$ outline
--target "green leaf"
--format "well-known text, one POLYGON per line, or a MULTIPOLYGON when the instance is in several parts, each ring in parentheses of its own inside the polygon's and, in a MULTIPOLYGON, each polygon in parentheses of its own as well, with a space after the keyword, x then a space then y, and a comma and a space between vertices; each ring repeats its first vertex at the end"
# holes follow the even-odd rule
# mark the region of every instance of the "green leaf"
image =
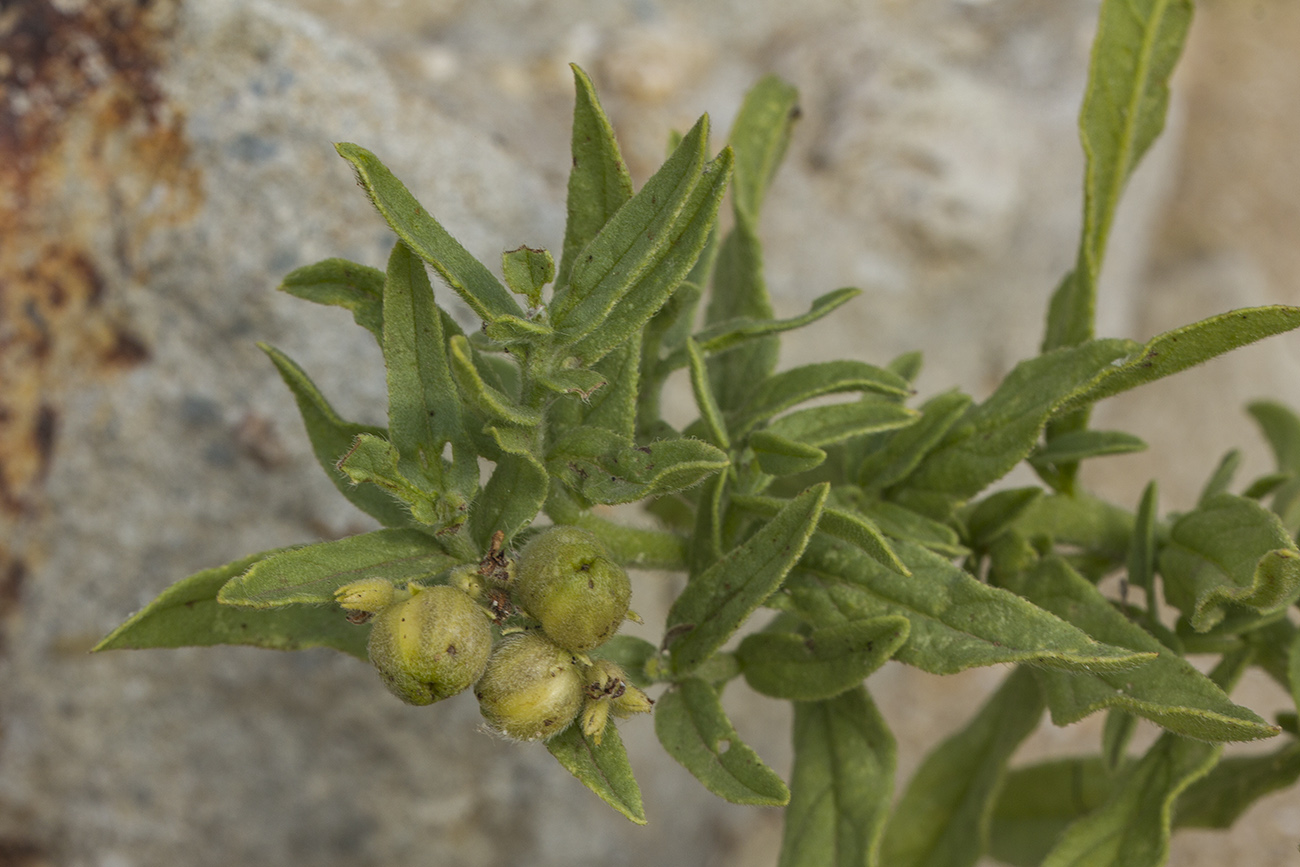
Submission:
MULTIPOLYGON (((903 575, 910 575, 909 571, 889 546, 881 531, 870 519, 859 513, 829 507, 823 509, 817 525, 818 532, 824 533, 854 545, 880 564, 903 575)), ((732 507, 769 518, 777 515, 786 501, 772 497, 750 496, 734 496, 731 501, 732 507)))
POLYGON ((337 467, 338 461, 351 447, 356 437, 364 433, 383 438, 387 433, 383 428, 347 422, 341 419, 301 368, 280 351, 260 342, 259 346, 272 360, 285 383, 294 395, 316 458, 337 489, 354 505, 387 527, 404 527, 413 524, 410 515, 389 493, 371 486, 357 486, 337 467))
POLYGON ((727 432, 727 428, 709 382, 703 356, 694 340, 687 338, 686 345, 689 360, 690 378, 695 401, 708 436, 708 441, 724 450, 730 449, 730 439, 727 432))
POLYGON ((912 573, 906 577, 886 568, 855 548, 819 534, 809 545, 796 571, 787 579, 785 592, 798 615, 816 627, 887 615, 903 615, 912 622, 909 637, 895 658, 934 674, 948 674, 977 666, 1020 662, 1068 671, 1127 670, 1152 658, 1154 654, 1098 643, 1077 628, 1010 592, 982 583, 947 560, 907 541, 896 542, 893 548, 912 573))
POLYGON ((689 673, 717 650, 780 584, 791 568, 798 560, 814 531, 830 487, 823 484, 810 489, 791 501, 768 523, 743 544, 734 549, 700 575, 693 578, 669 610, 667 624, 669 632, 681 635, 669 645, 674 670, 679 673, 689 673))
POLYGON ((467 505, 445 498, 436 491, 415 483, 399 471, 399 451, 385 439, 369 433, 361 433, 355 439, 351 447, 337 463, 337 468, 354 483, 370 482, 405 503, 415 521, 440 529, 458 525, 463 521, 467 505))
POLYGON ((454 336, 449 342, 451 370, 462 396, 472 406, 490 423, 531 428, 537 428, 542 420, 540 414, 536 409, 520 405, 512 398, 485 381, 474 361, 470 345, 464 336, 454 336))
POLYGON ((788 146, 794 123, 798 116, 798 92, 793 86, 773 75, 767 75, 753 85, 747 93, 731 129, 728 141, 736 153, 736 176, 732 192, 733 202, 737 211, 756 217, 760 211, 764 197, 788 146))
POLYGON ((465 527, 479 549, 486 551, 495 532, 502 531, 507 544, 521 530, 530 525, 545 503, 550 480, 544 466, 530 448, 526 437, 511 436, 517 429, 488 428, 487 432, 501 451, 491 477, 474 503, 465 527))
POLYGON ((628 568, 679 571, 685 571, 686 541, 678 534, 661 530, 628 526, 596 516, 588 511, 579 514, 573 523, 597 536, 609 551, 615 561, 628 568))
POLYGON ((1234 310, 1158 335, 1143 346, 1127 353, 1123 359, 1106 367, 1054 407, 1052 415, 1057 416, 1091 405, 1103 399, 1173 374, 1250 343, 1300 327, 1300 308, 1281 305, 1234 310))
POLYGON ((1252 608, 1263 617, 1283 610, 1300 598, 1300 550, 1275 515, 1252 500, 1229 494, 1219 494, 1175 521, 1168 540, 1160 555, 1160 567, 1167 600, 1186 614, 1197 631, 1204 632, 1222 621, 1230 606, 1252 608))
POLYGON ((739 436, 746 434, 757 424, 808 400, 826 395, 849 392, 872 392, 889 395, 906 396, 912 392, 906 380, 889 371, 858 361, 844 360, 806 365, 782 372, 762 381, 749 400, 735 414, 730 427, 739 436))
POLYGON ((1043 867, 1157 867, 1164 864, 1168 856, 1172 807, 1180 793, 1210 770, 1218 759, 1222 747, 1167 734, 1162 735, 1141 759, 1126 767, 1106 803, 1070 826, 1043 861, 1043 867))
POLYGON ((1039 673, 1055 724, 1064 726, 1102 709, 1113 708, 1135 713, 1175 733, 1207 741, 1251 740, 1274 735, 1277 730, 1248 709, 1232 703, 1221 688, 1109 604, 1093 584, 1070 568, 1061 557, 1044 557, 1034 568, 1014 575, 998 574, 991 578, 1045 610, 1058 615, 1097 640, 1110 645, 1157 656, 1146 665, 1127 672, 1094 670, 1069 674, 1039 673))
POLYGON ((1072 463, 1093 457, 1131 453, 1146 450, 1147 444, 1136 436, 1122 432, 1084 429, 1065 433, 1052 438, 1045 444, 1034 451, 1029 457, 1031 463, 1043 465, 1072 463))
POLYGON ((1108 770, 1114 771, 1120 768, 1127 759, 1127 749, 1137 726, 1138 716, 1126 711, 1113 709, 1108 711, 1103 725, 1102 746, 1102 757, 1108 770))
POLYGON ((645 640, 628 635, 617 634, 601 645, 588 652, 590 656, 611 661, 619 665, 634 685, 644 689, 656 682, 647 670, 647 666, 650 661, 658 658, 658 650, 655 645, 645 640))
POLYGON ((955 390, 935 396, 920 407, 920 419, 914 423, 892 433, 884 445, 866 456, 858 471, 859 484, 868 491, 879 491, 891 486, 908 476, 964 415, 972 403, 972 398, 955 390))
POLYGON ((603 429, 583 427, 569 431, 553 446, 547 461, 549 472, 591 502, 609 504, 634 502, 649 496, 662 495, 691 487, 728 466, 726 454, 709 444, 699 440, 684 438, 661 440, 642 447, 629 446, 612 433, 603 429))
POLYGON ((896 742, 864 687, 858 687, 827 701, 795 703, 794 730, 795 758, 779 863, 779 867, 873 867, 877 864, 880 835, 890 806, 896 760, 896 742))
POLYGON ((357 324, 370 331, 382 347, 384 273, 377 269, 339 258, 330 258, 314 264, 296 269, 284 278, 278 289, 291 295, 320 304, 336 306, 350 310, 357 324))
POLYGON ((445 495, 450 503, 459 505, 475 496, 478 479, 477 456, 465 432, 461 409, 448 366, 446 340, 441 325, 441 318, 423 263, 399 240, 391 253, 384 288, 384 310, 383 351, 387 370, 389 439, 398 452, 400 473, 423 488, 417 480, 427 480, 435 492, 445 495), (453 466, 451 479, 444 478, 443 448, 448 442, 453 447, 453 466))
POLYGON ((554 333, 552 328, 540 319, 530 319, 504 315, 493 321, 484 323, 483 334, 490 340, 505 347, 521 344, 529 345, 542 343, 554 333))
POLYGON ((1050 539, 1057 545, 1070 545, 1106 557, 1117 565, 1125 562, 1132 539, 1134 516, 1126 510, 1089 494, 1079 492, 1074 494, 1053 494, 1036 499, 1021 515, 1015 523, 1015 529, 1027 537, 1043 536, 1050 539))
POLYGON ((576 93, 571 142, 573 166, 568 180, 567 219, 557 286, 567 285, 576 257, 597 235, 609 220, 633 195, 633 184, 620 152, 611 124, 600 104, 589 76, 576 65, 571 65, 575 81, 576 93))
POLYGON ((542 304, 542 288, 556 278, 556 267, 553 259, 548 250, 521 246, 502 254, 503 275, 507 285, 514 293, 525 296, 531 308, 540 308, 542 304))
POLYGON ((537 376, 537 383, 559 394, 572 394, 584 400, 601 390, 607 384, 607 378, 595 369, 554 370, 537 376))
POLYGON ((692 676, 683 680, 658 700, 655 709, 655 731, 665 750, 713 793, 733 803, 764 806, 783 806, 790 800, 790 793, 782 779, 765 765, 756 753, 742 741, 724 712, 716 692, 709 684, 692 676))
MULTIPOLYGON (((854 288, 840 288, 815 299, 807 313, 792 318, 757 321, 745 319, 735 319, 711 325, 694 336, 702 351, 708 354, 720 352, 738 346, 747 341, 800 328, 821 319, 860 294, 861 290, 854 288)), ((664 370, 673 370, 686 366, 687 360, 684 350, 678 350, 663 360, 664 370)))
POLYGON ((917 412, 895 403, 871 400, 862 400, 855 402, 816 407, 794 411, 772 421, 766 429, 769 433, 816 447, 831 445, 856 436, 895 429, 914 423, 919 416, 917 412))
POLYGON ((456 565, 457 559, 447 554, 427 533, 415 530, 392 529, 375 531, 338 540, 298 547, 261 559, 242 574, 232 578, 216 596, 221 604, 263 609, 301 603, 333 605, 337 588, 360 579, 376 577, 391 581, 395 587, 404 587, 409 582, 434 576, 456 565))
POLYGON ((978 549, 984 548, 1006 530, 1043 495, 1043 489, 1036 487, 1025 487, 1005 490, 993 493, 978 503, 968 514, 965 521, 972 546, 978 549))
POLYGON ((281 548, 255 554, 224 566, 198 572, 170 586, 150 603, 103 639, 93 650, 160 648, 227 644, 256 646, 270 649, 293 650, 315 647, 330 647, 366 661, 368 629, 349 624, 339 609, 303 606, 263 611, 218 604, 216 595, 227 582, 261 561, 294 550, 281 548))
POLYGON ((760 632, 749 635, 740 644, 736 654, 746 681, 756 692, 775 698, 801 702, 830 699, 856 686, 891 657, 906 639, 910 625, 905 617, 890 616, 858 621, 814 629, 807 636, 791 632, 760 632))
POLYGON ((1205 776, 1190 785, 1177 800, 1173 824, 1177 827, 1228 829, 1259 799, 1273 792, 1289 788, 1300 779, 1300 742, 1293 740, 1271 753, 1253 756, 1236 756, 1224 758, 1205 776))
POLYGON ((1115 787, 1115 778, 1098 757, 1057 759, 1009 770, 999 793, 990 826, 988 853, 998 860, 1019 867, 1038 867, 1062 833, 1071 823, 1105 803, 1115 787))
POLYGON ((1204 486, 1198 499, 1198 506, 1202 506, 1211 498, 1228 490, 1242 459, 1242 453, 1238 450, 1234 449, 1226 452, 1204 486))
POLYGON ((606 381, 606 385, 590 396, 582 411, 582 424, 602 427, 631 442, 636 432, 636 418, 637 398, 640 376, 640 348, 636 340, 632 340, 613 350, 592 368, 606 381))
POLYGON ((370 151, 352 143, 337 143, 336 150, 355 167, 358 180, 390 227, 419 257, 433 266, 452 289, 486 322, 504 315, 523 316, 523 312, 509 292, 488 269, 467 251, 429 214, 424 210, 407 189, 370 151))
POLYGON ((1079 123, 1086 159, 1084 220, 1077 267, 1054 294, 1048 314, 1044 351, 1082 343, 1093 336, 1096 287, 1115 210, 1128 177, 1163 128, 1169 97, 1168 82, 1183 45, 1192 14, 1191 0, 1104 0, 1093 51, 1088 83, 1079 123))
POLYGON ((1119 340, 1096 340, 1074 348, 1057 350, 1019 363, 985 402, 969 410, 963 419, 902 483, 910 488, 933 492, 962 502, 1006 474, 1032 451, 1046 422, 1063 401, 1078 392, 1129 350, 1132 342, 1119 340))
POLYGON ((937 746, 927 757, 909 783, 886 826, 881 849, 882 863, 895 867, 954 867, 975 864, 987 847, 989 826, 1008 761, 1017 747, 1040 723, 1044 702, 1030 672, 1020 668, 1010 675, 966 727, 937 746))
POLYGON ((762 471, 771 475, 793 475, 814 469, 826 460, 826 452, 821 449, 775 434, 768 430, 758 430, 751 435, 748 442, 762 471))
POLYGON ((583 734, 580 725, 574 724, 546 742, 546 748, 570 773, 609 805, 636 824, 643 825, 647 823, 639 787, 634 778, 621 738, 615 725, 607 724, 599 746, 583 734))
POLYGON ((1285 684, 1288 688, 1296 707, 1300 711, 1300 634, 1292 631, 1287 659, 1286 680, 1285 684))
POLYGON ((1278 471, 1293 474, 1300 474, 1300 416, 1284 405, 1270 401, 1258 401, 1248 404, 1247 410, 1261 429, 1275 457, 1278 471))
POLYGON ((960 544, 959 536, 951 527, 929 518, 903 506, 886 501, 874 501, 862 505, 859 510, 862 516, 875 524, 888 537, 915 543, 931 551, 949 558, 966 556, 971 552, 960 544))
POLYGON ((1158 487, 1153 479, 1145 488, 1136 514, 1131 544, 1127 560, 1127 575, 1129 583, 1145 590, 1148 608, 1154 605, 1154 578, 1156 558, 1156 530, 1158 519, 1158 487))

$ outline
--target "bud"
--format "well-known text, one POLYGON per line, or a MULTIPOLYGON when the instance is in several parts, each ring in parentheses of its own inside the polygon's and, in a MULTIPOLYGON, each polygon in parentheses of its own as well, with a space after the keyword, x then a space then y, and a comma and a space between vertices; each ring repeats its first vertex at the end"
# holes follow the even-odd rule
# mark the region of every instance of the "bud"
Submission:
POLYGON ((475 682, 483 672, 491 650, 492 634, 487 616, 463 591, 447 586, 424 588, 412 585, 414 597, 383 609, 374 619, 368 647, 370 660, 391 692, 409 704, 426 705, 459 693, 475 682))
POLYGON ((571 653, 559 647, 545 636, 535 631, 511 635, 499 643, 475 689, 482 714, 493 730, 519 740, 546 740, 564 730, 578 714, 583 700, 583 682, 579 666, 571 653))
POLYGON ((653 703, 643 691, 628 682, 626 674, 615 662, 598 658, 586 669, 584 689, 585 700, 582 712, 582 730, 596 745, 600 745, 610 713, 620 718, 626 718, 635 713, 650 712, 653 703))
POLYGON ((335 592, 335 600, 343 609, 373 614, 382 610, 394 602, 397 591, 389 580, 377 577, 371 577, 352 582, 339 587, 335 592))
POLYGON ((602 543, 591 533, 575 527, 555 527, 544 532, 529 543, 520 554, 516 578, 516 599, 529 614, 540 622, 544 632, 560 647, 579 654, 606 642, 616 631, 627 614, 631 591, 629 579, 624 569, 612 559, 602 543))

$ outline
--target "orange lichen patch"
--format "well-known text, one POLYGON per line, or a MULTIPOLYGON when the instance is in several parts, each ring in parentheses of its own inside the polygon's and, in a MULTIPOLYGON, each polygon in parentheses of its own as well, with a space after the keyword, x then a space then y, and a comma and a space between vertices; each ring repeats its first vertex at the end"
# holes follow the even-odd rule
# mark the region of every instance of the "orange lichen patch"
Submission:
POLYGON ((176 9, 170 0, 97 0, 86 2, 31 0, 0 10, 0 515, 15 517, 28 513, 57 448, 60 392, 67 386, 146 362, 150 349, 125 316, 114 290, 148 278, 138 253, 152 232, 189 219, 201 199, 199 172, 191 165, 180 114, 169 103, 156 78, 176 9))

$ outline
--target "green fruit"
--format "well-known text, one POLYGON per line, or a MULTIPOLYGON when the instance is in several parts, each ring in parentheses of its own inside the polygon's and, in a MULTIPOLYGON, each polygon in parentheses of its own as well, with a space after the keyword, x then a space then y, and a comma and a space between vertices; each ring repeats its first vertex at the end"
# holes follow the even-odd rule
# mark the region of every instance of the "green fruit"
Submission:
POLYGON ((414 587, 415 596, 381 610, 374 618, 368 646, 370 660, 391 692, 409 704, 426 705, 457 694, 472 685, 482 674, 491 651, 492 635, 488 616, 464 592, 448 586, 414 587))
POLYGON ((626 571, 612 559, 603 544, 591 533, 575 527, 555 527, 544 532, 531 541, 520 554, 516 572, 516 601, 541 624, 543 631, 561 648, 580 653, 599 646, 615 634, 628 612, 631 589, 626 571))
POLYGON ((576 718, 584 699, 583 680, 579 664, 572 654, 536 631, 511 635, 497 645, 475 690, 482 715, 495 731, 519 740, 546 740, 562 731, 576 718))

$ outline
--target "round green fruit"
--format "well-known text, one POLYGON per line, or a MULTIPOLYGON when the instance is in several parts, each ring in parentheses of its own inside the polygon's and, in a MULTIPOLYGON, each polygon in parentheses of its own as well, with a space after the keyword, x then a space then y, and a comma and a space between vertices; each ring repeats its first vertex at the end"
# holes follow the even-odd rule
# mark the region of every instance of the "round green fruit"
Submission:
POLYGON ((555 527, 545 531, 526 545, 519 556, 516 573, 516 601, 541 624, 543 631, 561 648, 580 653, 601 645, 616 633, 628 611, 631 589, 626 571, 612 559, 604 545, 591 533, 575 527, 555 527))
POLYGON ((559 647, 546 636, 534 631, 512 635, 501 641, 493 652, 485 671, 475 688, 481 712, 491 728, 500 733, 519 740, 546 740, 564 730, 577 716, 584 700, 583 679, 579 664, 570 652, 559 647))
POLYGON ((393 694, 412 705, 427 705, 459 693, 473 684, 482 675, 491 651, 492 635, 488 616, 463 591, 447 586, 428 588, 411 587, 416 592, 411 598, 383 609, 374 618, 368 645, 369 657, 384 683, 393 694))

